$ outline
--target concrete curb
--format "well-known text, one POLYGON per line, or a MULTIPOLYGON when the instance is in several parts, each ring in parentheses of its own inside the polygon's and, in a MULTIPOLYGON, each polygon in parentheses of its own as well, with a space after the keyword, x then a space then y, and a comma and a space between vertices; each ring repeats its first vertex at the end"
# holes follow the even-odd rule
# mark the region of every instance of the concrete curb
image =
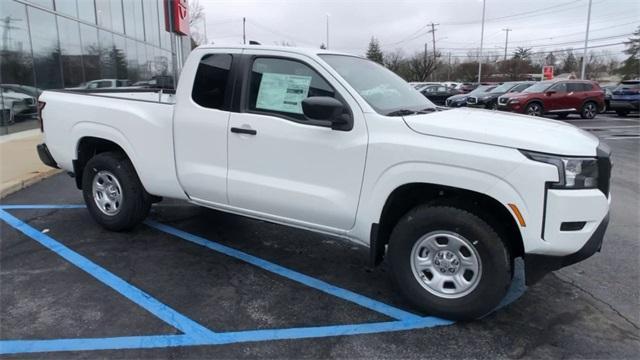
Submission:
POLYGON ((31 173, 21 177, 20 179, 13 180, 0 184, 0 198, 1 199, 9 195, 32 185, 44 179, 59 173, 63 171, 59 169, 52 168, 45 171, 39 171, 31 173))

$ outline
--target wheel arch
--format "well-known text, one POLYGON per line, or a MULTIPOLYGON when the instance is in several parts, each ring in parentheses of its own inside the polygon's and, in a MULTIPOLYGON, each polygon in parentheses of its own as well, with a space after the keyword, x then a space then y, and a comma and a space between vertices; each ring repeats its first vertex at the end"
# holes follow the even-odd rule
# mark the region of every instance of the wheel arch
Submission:
POLYGON ((78 189, 82 189, 82 173, 87 162, 94 156, 100 153, 107 152, 119 152, 126 156, 133 163, 131 158, 125 149, 113 140, 92 136, 83 136, 77 140, 75 153, 76 157, 73 163, 74 176, 78 189))
POLYGON ((507 206, 492 196, 473 190, 433 183, 413 182, 401 185, 395 188, 387 197, 381 212, 378 222, 372 225, 370 237, 370 259, 373 266, 377 265, 383 260, 390 237, 392 231, 399 219, 416 206, 424 204, 438 205, 443 204, 454 206, 468 211, 497 227, 497 230, 507 241, 513 258, 524 254, 524 247, 523 236, 516 220, 507 206))

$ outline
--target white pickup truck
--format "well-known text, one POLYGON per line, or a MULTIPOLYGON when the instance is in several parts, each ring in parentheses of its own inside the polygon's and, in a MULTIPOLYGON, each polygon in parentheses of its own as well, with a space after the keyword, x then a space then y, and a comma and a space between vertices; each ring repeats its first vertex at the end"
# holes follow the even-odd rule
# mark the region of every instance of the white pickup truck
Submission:
POLYGON ((175 94, 142 90, 110 90, 105 92, 45 91, 38 100, 45 141, 37 150, 45 164, 63 169, 75 178, 91 214, 103 227, 117 231, 132 229, 148 215, 151 204, 165 198, 183 199, 197 205, 349 239, 370 247, 371 262, 376 265, 385 257, 399 288, 418 310, 448 318, 469 319, 480 317, 494 309, 504 296, 512 278, 515 257, 524 257, 527 283, 533 283, 545 273, 584 259, 599 251, 608 222, 609 204, 610 150, 595 137, 563 122, 486 110, 438 108, 399 77, 377 64, 360 57, 323 50, 256 46, 220 47, 205 46, 193 50, 185 64, 175 94))

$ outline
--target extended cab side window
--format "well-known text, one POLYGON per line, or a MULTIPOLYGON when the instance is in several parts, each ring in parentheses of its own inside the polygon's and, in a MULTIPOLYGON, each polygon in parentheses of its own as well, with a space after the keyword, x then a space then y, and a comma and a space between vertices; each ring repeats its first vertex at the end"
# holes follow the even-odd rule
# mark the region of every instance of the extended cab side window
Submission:
POLYGON ((301 102, 308 97, 323 96, 336 97, 335 90, 314 70, 301 62, 278 58, 258 58, 254 60, 250 77, 250 83, 248 105, 250 111, 265 113, 270 113, 297 120, 306 120, 302 108, 301 102))
POLYGON ((198 66, 194 81, 192 92, 192 99, 199 105, 207 108, 218 109, 222 109, 225 103, 225 97, 232 60, 232 56, 228 54, 209 54, 202 57, 198 66))

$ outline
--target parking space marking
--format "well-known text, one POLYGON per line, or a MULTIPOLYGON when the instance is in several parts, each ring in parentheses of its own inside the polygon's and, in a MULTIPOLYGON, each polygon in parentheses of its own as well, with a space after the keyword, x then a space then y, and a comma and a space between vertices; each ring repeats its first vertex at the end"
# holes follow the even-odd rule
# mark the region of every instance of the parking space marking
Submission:
POLYGON ((17 230, 46 247, 72 264, 81 269, 162 320, 184 333, 197 337, 205 336, 213 334, 213 332, 157 300, 149 294, 135 287, 83 256, 79 254, 55 240, 46 234, 42 233, 21 220, 0 208, 0 218, 17 230))
POLYGON ((185 334, 179 335, 162 335, 38 340, 0 340, 0 354, 13 354, 64 351, 80 351, 155 348, 204 345, 216 345, 246 342, 285 340, 380 333, 429 328, 454 324, 454 321, 433 317, 421 317, 350 291, 334 286, 325 282, 242 252, 169 226, 151 221, 146 222, 149 226, 257 266, 266 270, 335 296, 389 316, 399 319, 383 322, 290 328, 235 331, 220 333, 213 332, 160 302, 146 293, 123 280, 47 235, 40 232, 23 221, 5 211, 12 209, 73 209, 84 208, 84 205, 0 205, 0 219, 27 236, 33 239, 161 319, 185 334))
POLYGON ((453 324, 453 321, 436 318, 420 318, 417 319, 360 324, 353 324, 329 326, 254 330, 215 333, 209 336, 196 338, 189 335, 160 335, 102 338, 55 339, 49 340, 0 340, 0 354, 13 354, 64 351, 84 351, 126 349, 143 349, 188 346, 219 345, 249 342, 318 338, 338 336, 349 336, 412 330, 428 328, 453 324))
POLYGON ((399 320, 420 319, 422 317, 367 297, 330 284, 310 276, 306 275, 232 248, 221 244, 152 220, 148 220, 144 222, 149 226, 156 229, 202 246, 261 268, 268 271, 337 297, 357 304, 361 306, 399 320))

